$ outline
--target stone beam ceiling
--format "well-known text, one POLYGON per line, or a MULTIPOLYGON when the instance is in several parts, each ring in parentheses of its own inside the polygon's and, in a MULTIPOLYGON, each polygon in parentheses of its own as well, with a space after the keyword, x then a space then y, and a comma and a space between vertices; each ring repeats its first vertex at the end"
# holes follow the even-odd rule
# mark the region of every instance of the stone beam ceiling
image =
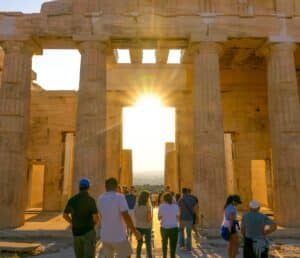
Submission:
POLYGON ((39 40, 44 48, 51 43, 56 47, 74 47, 73 41, 92 39, 99 40, 116 39, 163 39, 167 40, 178 39, 201 41, 205 40, 222 41, 228 38, 268 38, 274 41, 291 41, 300 42, 300 25, 298 21, 300 16, 300 0, 284 0, 284 5, 281 0, 248 1, 232 0, 157 0, 153 1, 147 0, 117 0, 113 1, 103 0, 91 0, 87 1, 77 0, 60 0, 45 3, 42 7, 40 14, 0 13, 0 40, 30 38, 34 37, 39 40))

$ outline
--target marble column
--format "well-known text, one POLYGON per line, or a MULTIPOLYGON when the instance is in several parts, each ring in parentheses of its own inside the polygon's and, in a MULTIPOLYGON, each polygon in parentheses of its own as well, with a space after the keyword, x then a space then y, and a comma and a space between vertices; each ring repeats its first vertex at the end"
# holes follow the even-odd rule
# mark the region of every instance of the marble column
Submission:
POLYGON ((178 178, 179 176, 178 187, 180 189, 186 187, 192 189, 194 180, 193 179, 193 163, 191 162, 193 158, 193 145, 191 144, 193 141, 193 127, 192 96, 192 92, 182 93, 182 95, 179 99, 176 105, 176 143, 178 178))
POLYGON ((193 169, 194 173, 194 191, 199 199, 200 211, 203 216, 204 226, 213 227, 219 227, 223 214, 223 207, 226 193, 225 168, 224 141, 223 119, 221 98, 219 58, 220 46, 216 43, 207 42, 195 44, 194 63, 194 87, 193 91, 194 119, 194 141, 193 139, 194 147, 193 169))
POLYGON ((107 118, 107 172, 106 177, 115 177, 119 182, 120 180, 121 156, 122 142, 122 105, 119 99, 120 98, 119 93, 109 92, 108 95, 107 118))
POLYGON ((26 155, 27 137, 29 126, 30 100, 31 76, 32 58, 33 50, 27 43, 18 41, 12 41, 6 43, 2 46, 5 52, 2 79, 2 84, 0 90, 0 183, 0 228, 10 228, 19 226, 24 223, 24 212, 26 205, 26 196, 27 164, 26 155))
POLYGON ((177 193, 179 190, 178 184, 179 180, 178 176, 178 172, 177 165, 178 167, 177 158, 176 144, 174 143, 166 143, 165 146, 165 169, 164 174, 165 180, 165 186, 170 186, 171 191, 177 193))
POLYGON ((79 179, 84 177, 90 179, 91 183, 90 193, 96 198, 104 191, 104 186, 106 174, 106 63, 105 44, 103 43, 90 41, 81 43, 79 48, 81 53, 80 87, 78 94, 77 120, 76 125, 75 163, 75 168, 73 182, 73 192, 77 192, 79 179))
POLYGON ((300 227, 300 210, 298 197, 300 193, 299 185, 300 179, 300 110, 294 52, 297 45, 290 43, 278 43, 270 45, 268 56, 268 97, 269 115, 271 138, 272 156, 272 160, 274 179, 274 207, 276 220, 282 225, 287 226, 300 227))
POLYGON ((132 150, 122 150, 121 161, 121 170, 120 181, 120 185, 125 186, 132 186, 133 184, 133 175, 132 156, 132 150))

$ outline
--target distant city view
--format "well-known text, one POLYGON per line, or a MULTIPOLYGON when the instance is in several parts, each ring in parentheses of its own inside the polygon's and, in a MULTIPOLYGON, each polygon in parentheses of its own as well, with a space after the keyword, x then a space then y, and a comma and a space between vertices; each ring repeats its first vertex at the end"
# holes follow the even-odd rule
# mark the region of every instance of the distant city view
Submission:
POLYGON ((154 171, 152 172, 148 171, 144 171, 146 172, 142 172, 134 173, 133 178, 133 184, 137 186, 138 185, 163 185, 164 183, 164 176, 162 171, 154 171))

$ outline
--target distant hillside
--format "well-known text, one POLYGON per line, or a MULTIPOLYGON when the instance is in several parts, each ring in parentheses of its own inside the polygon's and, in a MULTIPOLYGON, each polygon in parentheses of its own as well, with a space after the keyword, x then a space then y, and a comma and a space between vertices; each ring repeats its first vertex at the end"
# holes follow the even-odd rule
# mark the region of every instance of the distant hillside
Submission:
POLYGON ((164 183, 164 177, 162 172, 158 171, 155 171, 151 172, 147 171, 145 172, 141 172, 135 173, 133 177, 134 185, 146 185, 144 184, 153 185, 163 185, 164 183))

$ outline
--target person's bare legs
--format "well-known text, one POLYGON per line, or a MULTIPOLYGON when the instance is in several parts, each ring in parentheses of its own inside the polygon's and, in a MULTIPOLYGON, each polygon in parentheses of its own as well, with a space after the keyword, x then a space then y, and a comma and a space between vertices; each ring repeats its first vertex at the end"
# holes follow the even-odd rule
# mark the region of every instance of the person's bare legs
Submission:
POLYGON ((235 258, 238 252, 240 242, 239 244, 239 238, 237 233, 230 235, 230 237, 228 251, 229 258, 235 258))

